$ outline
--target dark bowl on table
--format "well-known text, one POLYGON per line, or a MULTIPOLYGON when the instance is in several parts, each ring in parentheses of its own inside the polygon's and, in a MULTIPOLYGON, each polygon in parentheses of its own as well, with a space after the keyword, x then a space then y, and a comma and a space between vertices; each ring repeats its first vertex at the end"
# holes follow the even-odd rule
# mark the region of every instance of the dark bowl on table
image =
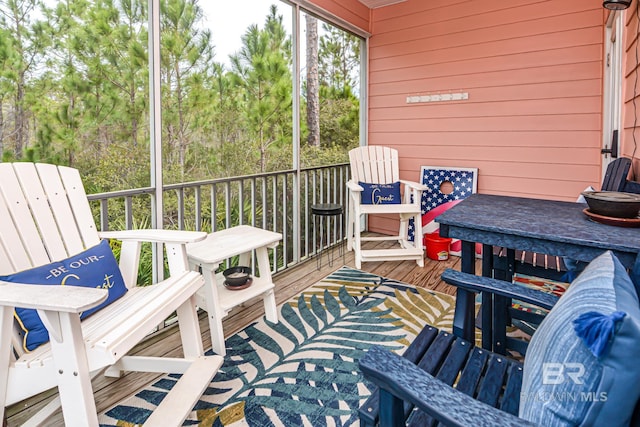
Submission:
POLYGON ((585 191, 582 194, 587 202, 590 212, 603 216, 619 218, 637 218, 640 210, 640 194, 629 193, 609 191, 585 191))
POLYGON ((230 287, 239 286, 244 286, 251 277, 252 271, 250 267, 244 266, 235 266, 237 267, 232 267, 223 271, 223 275, 225 278, 225 284, 230 287))

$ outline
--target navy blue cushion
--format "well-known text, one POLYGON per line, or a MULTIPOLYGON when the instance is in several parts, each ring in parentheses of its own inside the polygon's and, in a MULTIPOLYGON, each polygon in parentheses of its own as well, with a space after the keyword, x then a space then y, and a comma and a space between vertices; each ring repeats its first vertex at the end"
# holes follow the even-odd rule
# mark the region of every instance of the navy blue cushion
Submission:
POLYGON ((525 358, 519 417, 547 426, 590 425, 629 425, 636 403, 640 397, 640 366, 636 357, 640 352, 640 308, 638 295, 625 269, 612 252, 606 252, 591 262, 575 280, 542 322, 532 338, 525 358))
POLYGON ((400 204, 401 202, 400 182, 396 182, 389 184, 375 184, 361 182, 357 183, 364 189, 361 194, 361 204, 371 204, 375 205, 382 204, 400 204))
MULTIPOLYGON (((96 307, 82 313, 80 317, 83 319, 119 298, 126 293, 127 289, 116 260, 109 245, 108 241, 104 240, 99 244, 80 253, 66 259, 6 276, 0 276, 0 280, 17 283, 52 285, 62 285, 104 288, 108 289, 109 293, 107 300, 96 307)), ((48 333, 36 311, 32 309, 16 308, 16 316, 18 321, 25 333, 23 345, 26 351, 30 351, 49 341, 48 333)))

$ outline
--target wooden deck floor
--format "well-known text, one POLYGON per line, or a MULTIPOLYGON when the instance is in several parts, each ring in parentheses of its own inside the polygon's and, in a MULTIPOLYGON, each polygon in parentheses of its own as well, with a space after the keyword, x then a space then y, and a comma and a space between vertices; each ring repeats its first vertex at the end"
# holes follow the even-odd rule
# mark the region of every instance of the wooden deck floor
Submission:
MULTIPOLYGON (((370 262, 362 264, 362 270, 422 287, 453 295, 456 290, 441 281, 440 276, 443 270, 448 267, 459 269, 460 258, 451 256, 448 261, 435 261, 425 258, 425 267, 420 269, 414 261, 382 262, 370 262)), ((278 306, 344 265, 355 268, 353 252, 346 252, 344 264, 335 250, 333 267, 328 267, 326 254, 320 271, 316 267, 316 259, 309 260, 275 275, 276 297, 278 306)), ((93 382, 98 412, 106 410, 156 379, 158 374, 128 373, 119 379, 109 379, 99 375, 93 382)), ((158 355, 179 356, 181 352, 177 327, 170 327, 152 336, 139 346, 137 351, 149 355, 158 355)), ((235 309, 223 321, 225 336, 229 336, 243 328, 264 314, 262 300, 255 300, 235 309)), ((7 408, 8 426, 19 426, 36 411, 49 401, 55 393, 49 392, 7 408)), ((206 315, 201 315, 201 326, 205 348, 211 348, 211 343, 206 315)), ((45 426, 62 426, 63 420, 59 410, 45 426)), ((390 242, 368 242, 366 248, 390 246, 390 242)))

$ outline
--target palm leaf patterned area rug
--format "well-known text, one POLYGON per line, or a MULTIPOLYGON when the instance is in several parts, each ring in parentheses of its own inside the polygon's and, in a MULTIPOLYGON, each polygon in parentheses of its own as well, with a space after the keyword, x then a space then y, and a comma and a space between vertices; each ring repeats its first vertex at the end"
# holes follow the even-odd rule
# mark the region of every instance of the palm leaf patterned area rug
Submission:
MULTIPOLYGON (((279 323, 272 323, 262 318, 226 340, 228 352, 223 365, 194 409, 184 425, 213 426, 349 426, 359 425, 357 410, 370 394, 371 386, 363 378, 358 368, 358 361, 370 346, 381 345, 401 354, 426 323, 442 329, 451 329, 455 301, 454 297, 346 267, 343 267, 279 308, 279 323)), ((100 415, 100 425, 126 426, 142 424, 175 383, 175 377, 168 375, 100 415)))

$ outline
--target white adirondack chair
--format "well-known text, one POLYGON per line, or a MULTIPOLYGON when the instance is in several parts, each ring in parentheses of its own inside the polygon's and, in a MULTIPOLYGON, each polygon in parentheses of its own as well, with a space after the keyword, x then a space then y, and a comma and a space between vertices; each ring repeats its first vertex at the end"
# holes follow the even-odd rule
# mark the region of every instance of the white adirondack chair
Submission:
POLYGON ((184 374, 147 421, 151 425, 181 425, 221 365, 222 357, 204 355, 194 296, 204 282, 201 274, 188 270, 185 243, 205 239, 206 233, 159 230, 145 230, 99 233, 96 228, 78 171, 70 168, 44 164, 22 163, 0 163, 0 274, 5 275, 67 258, 99 243, 100 237, 122 239, 120 266, 128 290, 124 296, 81 322, 78 313, 97 305, 106 298, 106 290, 64 286, 47 286, 0 283, 0 420, 4 415, 5 407, 57 386, 59 396, 30 420, 29 424, 36 425, 42 422, 61 405, 66 426, 98 426, 98 420, 90 378, 102 373, 109 376, 118 376, 124 371, 184 374), (178 314, 184 358, 168 358, 128 356, 128 352, 174 311, 178 314), (163 242, 167 254, 171 277, 157 284, 144 287, 135 286, 141 241, 163 242), (22 349, 20 336, 13 319, 15 306, 37 309, 50 334, 50 342, 26 354, 22 349))
POLYGON ((368 146, 353 149, 349 152, 351 171, 351 180, 347 182, 349 193, 349 217, 347 221, 347 249, 355 251, 355 264, 357 268, 361 268, 361 263, 369 261, 415 260, 420 267, 424 267, 424 250, 422 240, 421 200, 422 194, 428 187, 416 182, 400 180, 399 175, 398 154, 397 150, 380 146, 368 146), (361 194, 364 189, 358 182, 373 184, 390 184, 396 182, 400 182, 404 188, 401 204, 361 204, 361 194), (369 214, 399 214, 400 224, 398 235, 391 236, 361 237, 361 216, 369 214), (379 241, 381 240, 397 240, 400 247, 385 249, 361 249, 362 241, 379 241), (409 240, 409 218, 414 218, 415 229, 414 234, 415 238, 413 242, 409 240))

